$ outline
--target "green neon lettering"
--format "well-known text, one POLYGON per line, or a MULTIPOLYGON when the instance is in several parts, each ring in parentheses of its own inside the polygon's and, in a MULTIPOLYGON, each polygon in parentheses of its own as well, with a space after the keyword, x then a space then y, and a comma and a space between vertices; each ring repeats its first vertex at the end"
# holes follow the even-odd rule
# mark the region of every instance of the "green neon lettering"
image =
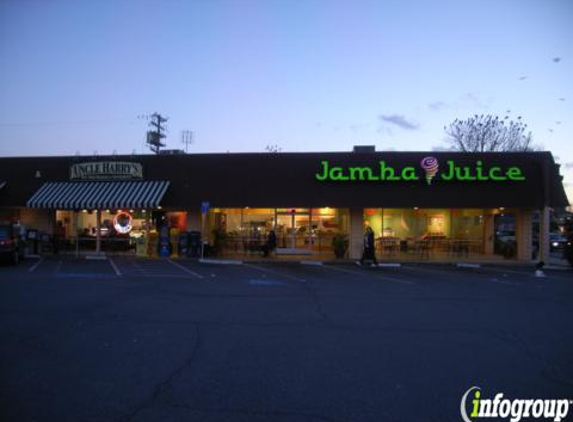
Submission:
POLYGON ((345 181, 349 180, 349 177, 344 175, 344 171, 343 171, 342 167, 332 167, 329 172, 329 176, 330 180, 337 181, 345 181))
POLYGON ((476 164, 476 170, 477 180, 484 181, 490 180, 489 179, 487 175, 483 173, 483 164, 481 160, 478 160, 476 164))
POLYGON ((349 167, 350 180, 359 180, 364 181, 362 180, 376 181, 380 179, 373 174, 372 168, 367 167, 349 167))
POLYGON ((511 167, 507 170, 506 174, 509 180, 520 181, 526 180, 525 179, 525 177, 522 172, 520 168, 516 167, 511 167))
POLYGON ((471 175, 471 171, 469 167, 458 167, 455 169, 456 175, 456 179, 462 181, 472 181, 477 179, 475 177, 471 175))
POLYGON ((418 176, 416 174, 414 167, 405 167, 402 171, 401 176, 403 180, 408 181, 412 181, 419 180, 418 176))
POLYGON ((441 172, 440 175, 441 180, 448 181, 450 181, 454 179, 454 173, 455 165, 453 161, 451 160, 446 161, 447 169, 445 172, 441 172))
POLYGON ((315 178, 320 181, 324 181, 328 179, 328 169, 329 165, 328 161, 324 160, 325 161, 321 161, 322 170, 322 174, 317 173, 315 174, 315 178))
MULTIPOLYGON (((374 168, 367 166, 341 167, 331 167, 329 160, 321 160, 319 172, 315 173, 315 179, 321 182, 329 180, 334 181, 415 181, 420 180, 415 167, 409 166, 397 170, 393 167, 386 164, 384 160, 379 161, 379 174, 374 168)), ((455 160, 447 160, 444 170, 440 172, 440 179, 444 181, 451 181, 455 180, 462 181, 504 181, 508 180, 517 181, 523 181, 527 179, 520 167, 511 167, 504 171, 499 165, 484 170, 483 160, 477 160, 475 168, 468 166, 456 166, 455 160)), ((81 176, 102 169, 96 168, 94 164, 90 166, 75 166, 70 170, 73 175, 81 176)), ((103 170, 115 170, 110 166, 104 165, 103 170)), ((128 171, 132 169, 122 167, 121 171, 128 171)), ((117 172, 121 168, 115 168, 117 172)))
POLYGON ((402 179, 400 177, 395 175, 395 171, 394 168, 389 166, 387 168, 385 161, 380 161, 380 180, 385 181, 385 180, 392 181, 397 181, 402 179))
POLYGON ((489 176, 491 180, 498 181, 502 181, 506 180, 506 177, 501 174, 502 172, 500 167, 492 167, 489 171, 489 176))

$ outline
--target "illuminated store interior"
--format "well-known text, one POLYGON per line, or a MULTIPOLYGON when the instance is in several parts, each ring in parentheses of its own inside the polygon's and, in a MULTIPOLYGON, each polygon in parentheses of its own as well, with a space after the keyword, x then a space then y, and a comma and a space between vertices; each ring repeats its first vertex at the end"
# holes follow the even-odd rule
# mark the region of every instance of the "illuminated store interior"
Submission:
POLYGON ((236 254, 257 252, 266 241, 271 230, 275 232, 277 239, 277 248, 282 249, 321 252, 331 251, 332 247, 332 239, 336 234, 348 234, 348 210, 327 207, 318 208, 214 208, 209 215, 210 231, 220 231, 226 234, 224 249, 224 254, 236 254))

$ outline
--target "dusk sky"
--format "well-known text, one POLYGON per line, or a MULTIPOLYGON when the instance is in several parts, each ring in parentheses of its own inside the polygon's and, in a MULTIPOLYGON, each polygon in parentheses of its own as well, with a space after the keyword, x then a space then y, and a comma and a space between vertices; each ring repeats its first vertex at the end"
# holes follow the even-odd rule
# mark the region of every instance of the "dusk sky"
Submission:
POLYGON ((147 122, 137 116, 159 112, 169 117, 167 148, 182 148, 181 130, 192 130, 196 137, 188 152, 262 152, 267 145, 278 145, 284 151, 347 151, 357 144, 374 144, 380 150, 428 150, 445 146, 443 125, 478 113, 522 118, 532 131, 535 142, 555 154, 569 185, 573 182, 573 1, 372 1, 22 1, 0 0, 0 155, 82 155, 143 152, 147 122))

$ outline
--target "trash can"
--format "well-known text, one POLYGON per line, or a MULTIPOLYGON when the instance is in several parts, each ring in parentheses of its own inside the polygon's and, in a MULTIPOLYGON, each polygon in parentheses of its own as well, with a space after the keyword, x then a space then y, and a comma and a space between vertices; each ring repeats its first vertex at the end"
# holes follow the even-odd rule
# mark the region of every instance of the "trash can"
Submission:
POLYGON ((186 256, 188 255, 189 243, 189 233, 185 232, 184 233, 180 233, 178 236, 178 252, 179 256, 186 256))
POLYGON ((50 252, 54 252, 53 243, 53 239, 51 235, 46 233, 39 232, 40 242, 40 249, 42 253, 50 252))
POLYGON ((188 234, 188 247, 187 256, 197 258, 201 256, 201 231, 189 231, 188 234))
POLYGON ((27 240, 28 240, 31 247, 30 253, 36 255, 39 253, 38 246, 38 230, 34 229, 29 229, 27 233, 27 240))

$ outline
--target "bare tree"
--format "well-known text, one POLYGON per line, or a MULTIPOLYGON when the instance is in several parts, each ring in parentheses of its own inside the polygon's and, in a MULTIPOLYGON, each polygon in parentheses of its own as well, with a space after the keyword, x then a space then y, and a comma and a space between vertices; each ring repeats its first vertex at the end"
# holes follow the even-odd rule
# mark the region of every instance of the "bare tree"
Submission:
POLYGON ((509 120, 509 115, 502 119, 497 116, 483 115, 475 115, 465 120, 456 120, 448 126, 443 127, 447 135, 446 141, 453 149, 465 152, 484 152, 507 151, 530 151, 539 148, 533 145, 531 132, 526 132, 527 128, 527 124, 523 123, 520 115, 517 119, 517 121, 509 120))
POLYGON ((267 145, 265 148, 266 151, 270 153, 278 153, 282 152, 282 148, 275 144, 271 145, 267 145))

